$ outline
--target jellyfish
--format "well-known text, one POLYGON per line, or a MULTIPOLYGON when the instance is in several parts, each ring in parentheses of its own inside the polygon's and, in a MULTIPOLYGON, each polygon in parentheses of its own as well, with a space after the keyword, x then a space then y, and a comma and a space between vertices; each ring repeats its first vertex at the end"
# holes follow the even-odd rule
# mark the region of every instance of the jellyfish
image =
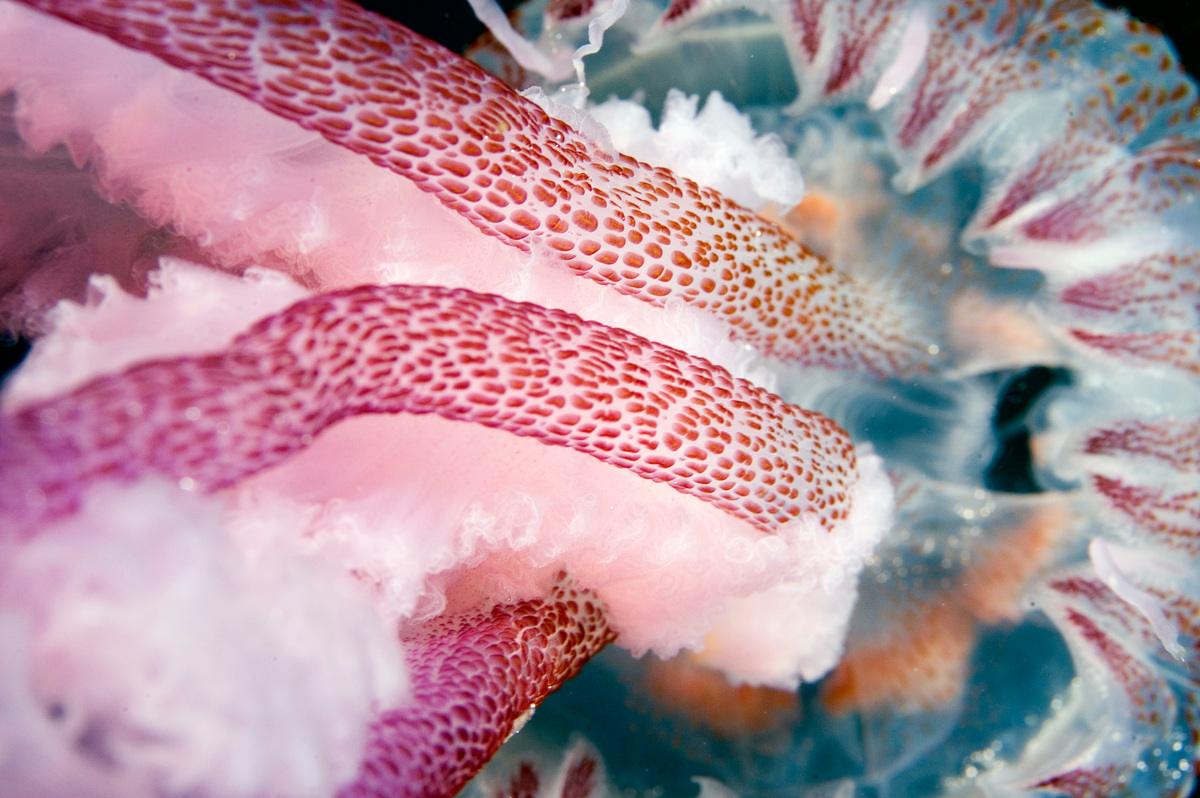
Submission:
POLYGON ((508 49, 480 47, 476 65, 350 2, 111 3, 34 0, 0 5, 0 77, 4 90, 4 323, 36 343, 3 389, 0 579, 0 780, 13 795, 595 795, 612 789, 727 794, 1187 794, 1196 743, 1196 456, 1195 89, 1160 36, 1120 14, 1080 3, 592 3, 525 8, 512 24, 478 5, 508 49))

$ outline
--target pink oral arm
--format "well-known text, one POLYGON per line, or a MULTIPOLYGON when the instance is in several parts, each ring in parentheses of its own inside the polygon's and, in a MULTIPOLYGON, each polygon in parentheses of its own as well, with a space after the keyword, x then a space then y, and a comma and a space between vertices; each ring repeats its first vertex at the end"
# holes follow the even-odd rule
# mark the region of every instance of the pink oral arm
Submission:
MULTIPOLYGON (((72 393, 25 408, 4 421, 0 443, 3 471, 19 482, 0 502, 17 531, 71 511, 89 485, 104 479, 131 480, 149 472, 167 475, 200 490, 220 489, 289 457, 338 420, 362 413, 429 413, 490 426, 575 449, 707 501, 767 532, 805 513, 831 528, 848 510, 847 489, 856 477, 854 450, 846 434, 826 418, 800 410, 696 357, 569 314, 471 292, 437 287, 367 286, 306 299, 252 327, 222 353, 146 363, 87 384, 72 393)), ((469 618, 442 618, 404 631, 415 694, 411 703, 377 718, 358 778, 342 796, 452 796, 507 738, 515 722, 613 638, 598 602, 561 581, 548 598, 495 609, 469 618)))
POLYGON ((522 716, 579 671, 585 662, 617 636, 606 625, 601 607, 590 596, 561 579, 549 597, 500 607, 476 616, 434 619, 402 634, 415 687, 409 707, 383 713, 373 725, 366 757, 355 782, 340 792, 338 798, 441 798, 455 795, 516 728, 522 716))
POLYGON ((888 299, 838 272, 773 225, 708 188, 624 156, 614 157, 477 67, 398 24, 345 2, 236 3, 231 0, 180 3, 72 0, 34 0, 26 4, 82 26, 203 77, 414 181, 484 232, 518 248, 558 260, 578 274, 655 305, 677 297, 724 320, 738 336, 767 354, 807 364, 893 373, 921 362, 926 354, 909 333, 910 320, 888 306, 888 299))
POLYGON ((365 286, 310 298, 256 324, 222 353, 146 363, 90 383, 72 393, 21 410, 0 431, 4 471, 21 481, 0 500, 23 528, 72 510, 90 483, 111 478, 130 480, 152 471, 205 491, 225 487, 292 456, 338 420, 365 413, 428 413, 489 426, 576 450, 703 500, 766 532, 807 515, 829 530, 846 517, 857 464, 850 437, 830 419, 799 409, 697 357, 567 313, 463 290, 407 286, 365 286))

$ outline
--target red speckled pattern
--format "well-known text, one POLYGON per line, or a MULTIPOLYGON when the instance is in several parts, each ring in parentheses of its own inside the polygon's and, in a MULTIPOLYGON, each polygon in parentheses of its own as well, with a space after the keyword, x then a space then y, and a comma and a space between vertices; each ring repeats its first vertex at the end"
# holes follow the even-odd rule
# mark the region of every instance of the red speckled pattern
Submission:
POLYGON ((1138 420, 1127 420, 1113 423, 1104 428, 1091 432, 1083 444, 1083 450, 1087 455, 1131 456, 1137 458, 1149 458, 1180 472, 1189 473, 1200 473, 1200 420, 1183 420, 1174 419, 1160 422, 1149 422, 1138 420))
POLYGON ((658 24, 664 28, 676 22, 686 21, 694 11, 704 6, 703 0, 671 0, 658 24))
POLYGON ((345 2, 142 0, 34 0, 28 4, 213 81, 408 178, 487 233, 508 244, 558 260, 575 273, 656 305, 677 297, 722 319, 743 339, 768 354, 809 364, 893 373, 923 360, 925 346, 906 337, 907 321, 854 282, 775 227, 711 189, 624 156, 612 156, 475 66, 398 24, 345 2))
MULTIPOLYGON (((910 161, 908 182, 918 186, 954 163, 1003 116, 1003 103, 1019 92, 1043 87, 1048 76, 1047 64, 1056 60, 1059 49, 1077 46, 1079 40, 1101 33, 1102 11, 1090 3, 1014 1, 952 0, 937 10, 922 68, 911 85, 900 92, 889 110, 894 143, 901 158, 910 161)), ((801 101, 806 108, 829 100, 862 99, 894 56, 896 37, 917 5, 879 0, 791 0, 778 4, 778 16, 786 23, 802 89, 801 101)), ((1029 175, 1019 176, 1009 198, 1000 200, 1007 212, 989 211, 996 221, 1071 172, 1077 164, 1063 161, 1086 136, 1081 136, 1062 151, 1055 151, 1029 175)), ((1146 58, 1159 56, 1163 44, 1147 34, 1144 44, 1151 49, 1146 58)), ((1188 97, 1170 97, 1176 107, 1188 97)), ((1114 86, 1126 86, 1113 75, 1114 86)), ((701 4, 692 15, 708 8, 701 4)))
POLYGON ((1089 433, 1081 445, 1081 452, 1092 471, 1089 477, 1091 487, 1121 522, 1136 524, 1140 537, 1159 546, 1194 557, 1200 556, 1200 491, 1196 487, 1200 466, 1200 419, 1172 419, 1152 422, 1130 419, 1115 422, 1089 433), (1106 465, 1108 459, 1120 462, 1119 470, 1111 473, 1106 465), (1090 458, 1106 458, 1101 462, 1090 458))
MULTIPOLYGON (((783 0, 775 9, 777 19, 786 32, 793 58, 798 62, 798 78, 802 85, 800 101, 807 108, 829 99, 844 99, 847 95, 868 90, 886 64, 881 63, 888 34, 904 21, 904 3, 894 0, 783 0)), ((659 23, 664 30, 685 24, 703 15, 734 5, 743 5, 759 9, 761 5, 747 2, 730 4, 712 0, 671 0, 659 23)))
POLYGON ((811 68, 816 60, 826 36, 825 13, 836 13, 836 9, 841 8, 841 4, 831 3, 826 0, 792 0, 788 9, 794 38, 802 59, 811 68))
MULTIPOLYGON (((833 28, 839 32, 831 40, 832 51, 828 74, 822 90, 825 97, 835 97, 850 89, 857 88, 868 74, 868 69, 898 11, 896 0, 872 0, 867 3, 840 4, 836 7, 839 12, 838 24, 833 28)), ((801 27, 803 16, 798 13, 801 3, 793 2, 793 22, 801 31, 801 42, 807 38, 807 30, 801 27)))
POLYGON ((1109 356, 1122 360, 1136 367, 1153 364, 1165 366, 1187 373, 1200 376, 1200 331, 1193 330, 1140 333, 1103 334, 1080 329, 1069 329, 1068 334, 1078 341, 1109 356))
MULTIPOLYGON (((938 9, 922 67, 910 85, 900 91, 884 113, 907 186, 918 187, 963 159, 974 146, 1011 115, 1012 101, 1029 91, 1050 92, 1065 84, 1073 87, 1069 97, 1055 99, 1046 112, 1065 106, 1064 129, 1037 149, 1025 163, 1009 164, 995 176, 964 238, 1011 235, 1024 240, 1082 243, 1102 238, 1134 220, 1143 221, 1188 197, 1200 183, 1195 141, 1170 135, 1200 117, 1195 91, 1160 35, 1143 24, 1114 15, 1089 2, 1029 0, 951 0, 938 9), (1117 149, 1142 140, 1133 157, 1113 158, 1117 149), (1112 45, 1113 25, 1122 26, 1120 46, 1112 45), (1100 69, 1081 70, 1080 52, 1100 69), (1038 209, 1032 216, 1019 213, 1035 201, 1038 209)), ((864 98, 895 54, 896 38, 917 5, 879 0, 784 0, 768 5, 787 31, 804 107, 864 98)), ((672 3, 660 24, 676 26, 723 7, 721 3, 680 2, 672 3)))
POLYGON ((497 787, 492 794, 493 798, 536 798, 540 782, 536 767, 532 762, 522 761, 506 786, 497 787))
POLYGON ((1183 552, 1194 557, 1200 555, 1200 490, 1189 488, 1175 490, 1163 485, 1140 485, 1102 475, 1091 475, 1092 487, 1102 498, 1107 505, 1137 525, 1140 536, 1168 548, 1183 552))
MULTIPOLYGON (((562 578, 547 598, 494 607, 490 612, 473 615, 439 617, 406 631, 403 636, 414 685, 412 704, 407 708, 386 712, 372 725, 366 758, 354 783, 340 792, 338 798, 438 798, 455 795, 511 734, 517 720, 566 680, 574 676, 589 658, 617 636, 605 624, 602 608, 590 594, 577 590, 562 578)), ((514 785, 513 796, 534 795, 537 789, 537 776, 531 771, 514 785)), ((591 771, 583 763, 568 787, 594 782, 595 761, 589 759, 591 771)), ((564 798, 586 798, 588 791, 564 791, 564 798)))
POLYGON ((1054 577, 1048 583, 1048 588, 1068 598, 1074 607, 1085 611, 1093 618, 1103 617, 1108 626, 1115 626, 1122 635, 1128 636, 1148 634, 1145 640, 1157 646, 1157 639, 1134 608, 1118 596, 1097 577, 1084 571, 1054 577))
MULTIPOLYGON (((1085 568, 1054 576, 1048 583, 1049 589, 1065 597, 1075 609, 1098 621, 1122 640, 1137 643, 1137 650, 1148 653, 1157 653, 1159 657, 1169 659, 1173 656, 1162 648, 1162 642, 1149 622, 1137 609, 1116 594, 1089 569, 1085 568)), ((1199 641, 1194 636, 1200 617, 1197 613, 1197 602, 1190 597, 1177 593, 1172 588, 1140 583, 1138 587, 1161 602, 1161 608, 1165 616, 1183 636, 1181 643, 1190 641, 1193 649, 1199 641)), ((1146 716, 1140 721, 1151 723, 1155 720, 1146 716)))
POLYGON ((1125 766, 1111 765, 1099 768, 1072 770, 1032 785, 1034 789, 1049 790, 1075 798, 1110 798, 1119 788, 1131 769, 1125 766))
POLYGON ((993 82, 1009 93, 1039 86, 1049 90, 1066 81, 1084 90, 1067 102, 1063 129, 1024 163, 1000 176, 978 209, 965 238, 1087 244, 1121 234, 1133 225, 1150 223, 1167 208, 1185 201, 1200 183, 1196 141, 1177 135, 1200 116, 1195 89, 1157 32, 1133 20, 1120 18, 1084 3, 1061 2, 1045 5, 1035 24, 1013 45, 1009 70, 1022 77, 993 82), (1083 75, 1061 56, 1067 49, 1090 46, 1090 57, 1100 68, 1083 75), (1120 46, 1106 42, 1119 24, 1120 46))
POLYGON ((1200 694, 1195 691, 1189 691, 1184 694, 1183 710, 1188 728, 1188 740, 1192 746, 1200 745, 1200 694))
POLYGON ((558 798, 599 798, 611 794, 611 788, 605 783, 604 770, 597 752, 581 739, 577 739, 567 750, 555 772, 543 773, 543 767, 538 762, 522 759, 510 768, 508 779, 485 788, 492 798, 558 798))
MULTIPOLYGON (((1085 244, 1100 241, 1140 223, 1152 223, 1157 216, 1176 204, 1184 202, 1200 187, 1200 142, 1170 138, 1155 144, 1092 175, 1090 179, 1058 192, 1050 204, 1020 226, 1019 235, 1031 241, 1085 244)), ((1047 173, 1037 178, 1028 172, 1019 174, 1017 180, 1042 181, 1044 185, 1014 185, 993 215, 993 224, 1002 220, 1008 212, 1019 207, 1021 197, 1044 199, 1051 186, 1081 172, 1086 174, 1090 159, 1103 162, 1112 143, 1124 138, 1114 131, 1102 131, 1073 122, 1060 143, 1043 151, 1034 170, 1045 169, 1047 173)), ((1185 98, 1195 100, 1190 92, 1185 98)))
POLYGON ((595 0, 551 0, 547 4, 545 12, 546 18, 557 22, 577 20, 591 15, 595 8, 595 0))
POLYGON ((562 793, 562 798, 586 798, 591 795, 598 785, 598 763, 594 758, 584 755, 569 763, 566 772, 562 793))
MULTIPOLYGON (((1113 143, 1124 144, 1159 124, 1167 129, 1196 118, 1195 91, 1169 54, 1165 42, 1147 27, 1114 16, 1094 4, 1064 0, 1057 2, 983 2, 979 0, 953 0, 941 14, 932 35, 925 67, 912 90, 904 93, 896 119, 898 145, 913 156, 917 185, 961 158, 972 145, 1004 118, 1007 100, 1029 90, 1050 90, 1076 77, 1077 66, 1062 59, 1064 51, 1087 51, 1105 70, 1089 72, 1083 96, 1072 101, 1064 134, 1051 140, 1028 166, 1010 170, 976 212, 992 226, 1034 198, 1044 199, 1050 188, 1088 168, 1100 152, 1113 143), (1104 39, 1113 23, 1126 27, 1124 49, 1113 53, 1104 39)), ((1094 198, 1095 190, 1075 190, 1063 200, 1086 203, 1094 216, 1109 219, 1112 198, 1094 198)), ((1033 237, 1049 237, 1050 229, 1026 232, 1033 237)), ((1124 192, 1128 184, 1121 183, 1110 190, 1124 192)))
POLYGON ((1133 763, 1125 761, 1106 761, 1110 757, 1103 752, 1111 742, 1104 737, 1111 737, 1118 750, 1132 742, 1134 750, 1160 738, 1174 722, 1179 707, 1174 693, 1156 669, 1131 652, 1144 644, 1140 617, 1084 567, 1069 575, 1053 579, 1042 589, 1049 598, 1040 604, 1043 609, 1062 629, 1085 681, 1099 680, 1096 695, 1106 695, 1123 722, 1109 729, 1101 727, 1096 730, 1099 753, 1092 767, 1070 769, 1029 786, 1035 788, 1054 789, 1079 798, 1114 795, 1133 772, 1133 763), (1105 689, 1104 684, 1112 684, 1121 691, 1115 695, 1105 689))
MULTIPOLYGON (((969 247, 993 251, 996 264, 1037 268, 1052 274, 1067 255, 1091 246, 1128 245, 1127 238, 1161 238, 1161 216, 1186 205, 1200 190, 1200 143, 1194 137, 1200 110, 1195 89, 1159 33, 1141 23, 1080 0, 949 0, 938 8, 920 70, 879 114, 900 169, 897 186, 910 191, 999 142, 999 154, 990 153, 984 194, 961 238, 969 247), (1004 125, 1025 124, 1026 113, 1035 145, 1023 149, 1004 125)), ((1174 240, 1157 252, 1140 246, 1128 262, 1112 264, 1110 274, 1066 287, 1058 302, 1056 321, 1069 337, 1091 349, 1132 365, 1163 366, 1199 375, 1195 250, 1174 240)), ((863 100, 895 57, 900 33, 922 6, 874 0, 779 0, 764 6, 785 30, 800 89, 800 106, 863 100)), ((716 2, 672 3, 661 25, 675 27, 731 5, 716 2)))
MULTIPOLYGON (((1195 661, 1200 652, 1200 600, 1168 588, 1150 587, 1146 590, 1160 600, 1164 614, 1179 632, 1181 636, 1181 642, 1187 650, 1189 661, 1195 661)), ((1200 734, 1200 728, 1194 722, 1189 721, 1190 734, 1195 735, 1200 734)), ((1200 700, 1200 696, 1191 697, 1192 701, 1200 700)))
POLYGON ((364 413, 434 413, 450 419, 470 421, 576 450, 703 500, 765 532, 804 515, 831 529, 849 512, 848 488, 856 478, 856 458, 849 436, 831 420, 792 405, 702 359, 565 312, 458 289, 404 286, 364 286, 307 299, 255 325, 221 353, 147 363, 94 381, 68 395, 27 407, 11 418, 1 451, 8 460, 4 470, 25 481, 5 493, 18 516, 31 519, 70 511, 87 485, 104 478, 132 479, 149 470, 184 480, 205 491, 228 486, 301 450, 325 428, 343 418, 364 413))
POLYGON ((1076 281, 1062 290, 1059 301, 1080 315, 1106 325, 1135 326, 1175 324, 1183 328, 1195 325, 1200 318, 1200 252, 1192 248, 1177 251, 1158 253, 1105 274, 1076 281))
POLYGON ((851 91, 871 88, 866 82, 876 77, 881 66, 878 61, 887 32, 903 18, 901 4, 895 0, 873 0, 853 3, 804 0, 790 0, 786 7, 792 34, 799 45, 799 52, 807 67, 819 70, 823 78, 819 89, 822 97, 829 99, 840 97, 851 91))
POLYGON ((1041 65, 1034 56, 1039 37, 1058 28, 1058 34, 1085 30, 1101 14, 1098 8, 1085 3, 1059 4, 1066 14, 1051 10, 1039 15, 1039 4, 1030 2, 991 3, 978 0, 954 0, 941 12, 932 33, 924 69, 911 92, 905 94, 897 116, 896 140, 904 150, 914 151, 921 175, 934 175, 961 156, 963 150, 990 128, 996 110, 1012 92, 1040 86, 1041 65))

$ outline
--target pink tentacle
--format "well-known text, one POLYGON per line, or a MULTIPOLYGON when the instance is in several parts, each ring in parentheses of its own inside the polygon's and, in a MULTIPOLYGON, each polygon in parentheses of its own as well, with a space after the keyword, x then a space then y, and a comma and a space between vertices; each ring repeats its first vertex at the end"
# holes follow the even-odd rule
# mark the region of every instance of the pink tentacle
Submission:
MULTIPOLYGON (((563 312, 471 292, 438 287, 366 286, 306 299, 255 325, 220 353, 146 363, 87 384, 70 394, 27 407, 4 420, 0 454, 15 485, 0 500, 17 532, 71 511, 91 485, 106 479, 129 481, 151 472, 169 475, 188 489, 217 490, 282 461, 309 445, 321 431, 342 419, 362 413, 430 413, 498 428, 585 453, 716 505, 766 532, 804 515, 829 529, 845 516, 856 471, 853 448, 846 433, 825 417, 802 411, 698 358, 563 312)), ((451 796, 492 756, 523 715, 613 638, 598 600, 560 580, 548 597, 465 616, 445 616, 402 631, 414 687, 410 703, 378 716, 357 781, 340 793, 347 798, 374 796, 451 796)))
POLYGON ((721 318, 742 338, 768 354, 809 364, 892 373, 923 361, 924 346, 914 341, 906 318, 866 301, 857 284, 775 227, 711 189, 624 156, 612 156, 472 64, 394 22, 340 1, 253 3, 231 1, 98 3, 63 0, 34 0, 28 4, 199 75, 413 180, 482 230, 519 249, 544 253, 578 274, 655 305, 677 297, 721 318))
POLYGON ((1035 777, 1025 788, 1051 790, 1077 798, 1091 798, 1119 793, 1132 775, 1133 761, 1142 749, 1161 737, 1177 717, 1178 701, 1160 672, 1142 658, 1146 652, 1138 645, 1137 626, 1126 605, 1099 581, 1083 575, 1087 568, 1061 574, 1051 579, 1035 593, 1034 601, 1062 629, 1081 677, 1086 702, 1103 696, 1114 711, 1099 722, 1083 720, 1088 731, 1085 739, 1095 740, 1095 751, 1079 750, 1079 762, 1066 761, 1056 766, 1054 772, 1035 777))
POLYGON ((1200 330, 1166 331, 1138 333, 1105 334, 1070 328, 1067 333, 1080 342, 1100 352, 1128 363, 1136 367, 1146 365, 1161 365, 1194 375, 1200 375, 1200 330))
POLYGON ((1151 422, 1137 419, 1126 419, 1112 422, 1089 433, 1078 449, 1087 472, 1087 484, 1096 494, 1100 503, 1118 523, 1135 526, 1137 536, 1155 545, 1194 557, 1200 554, 1200 491, 1196 491, 1195 480, 1200 470, 1200 422, 1194 419, 1175 419, 1151 422))
POLYGON ((582 665, 616 636, 607 625, 599 602, 561 577, 547 598, 492 608, 489 612, 467 616, 438 617, 403 633, 414 685, 410 706, 385 712, 373 725, 364 763, 355 782, 338 793, 340 798, 447 798, 456 794, 508 737, 522 717, 566 680, 577 674, 582 665))
POLYGON ((1114 456, 1155 461, 1181 473, 1200 474, 1200 420, 1173 420, 1154 422, 1131 419, 1112 423, 1089 434, 1082 448, 1085 455, 1100 456, 1114 456))
POLYGON ((26 408, 10 418, 2 452, 20 483, 7 497, 26 524, 72 510, 89 483, 105 478, 131 479, 147 471, 165 474, 207 491, 227 487, 302 450, 324 429, 342 419, 362 413, 428 413, 482 424, 581 452, 703 500, 765 531, 806 516, 828 529, 846 517, 857 464, 849 436, 830 419, 795 407, 701 359, 568 313, 466 291, 438 287, 364 286, 307 299, 253 326, 222 353, 147 363, 94 381, 71 394, 26 408))
MULTIPOLYGON (((865 2, 850 2, 835 0, 788 0, 774 5, 772 11, 783 29, 800 87, 797 108, 810 108, 828 100, 841 101, 865 99, 871 88, 871 82, 879 77, 900 38, 897 34, 908 15, 908 9, 898 0, 869 0, 865 2)), ((668 31, 731 7, 747 7, 759 10, 764 5, 746 0, 672 0, 658 23, 659 30, 668 31)))
POLYGON ((1200 251, 1188 247, 1173 251, 1157 253, 1104 274, 1074 282, 1064 288, 1058 298, 1059 309, 1101 329, 1131 332, 1149 327, 1167 329, 1169 325, 1183 329, 1200 324, 1200 251))

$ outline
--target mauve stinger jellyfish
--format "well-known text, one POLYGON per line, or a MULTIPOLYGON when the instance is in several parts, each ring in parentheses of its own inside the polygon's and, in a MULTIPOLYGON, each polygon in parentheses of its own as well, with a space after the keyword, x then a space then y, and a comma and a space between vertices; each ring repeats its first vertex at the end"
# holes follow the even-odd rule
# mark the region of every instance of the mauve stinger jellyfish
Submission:
POLYGON ((33 343, 0 397, 0 796, 345 798, 647 795, 765 796, 1187 795, 1193 787, 1200 705, 1194 662, 1200 646, 1200 254, 1195 245, 1200 156, 1197 90, 1159 33, 1084 0, 979 3, 968 0, 549 0, 506 15, 489 0, 472 0, 491 33, 464 58, 348 0, 0 0, 0 316, 8 333, 33 343))

